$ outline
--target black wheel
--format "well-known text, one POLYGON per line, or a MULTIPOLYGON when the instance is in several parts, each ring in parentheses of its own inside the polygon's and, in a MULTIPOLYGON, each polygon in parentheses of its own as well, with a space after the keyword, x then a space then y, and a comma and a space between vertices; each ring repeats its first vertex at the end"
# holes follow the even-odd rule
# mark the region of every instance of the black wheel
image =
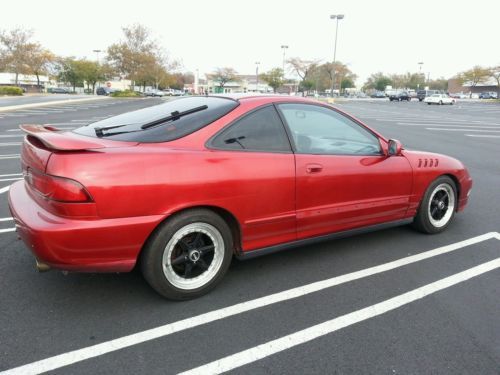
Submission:
POLYGON ((228 269, 232 258, 233 242, 231 231, 227 223, 219 216, 210 210, 202 209, 192 209, 176 215, 164 223, 151 235, 146 244, 141 255, 141 269, 145 279, 159 294, 170 299, 183 300, 194 298, 205 294, 216 286, 228 269))
POLYGON ((443 105, 443 102, 441 101, 440 100, 439 105, 443 105))
POLYGON ((432 182, 428 188, 421 202, 420 206, 414 219, 413 226, 418 230, 424 233, 433 234, 444 231, 454 218, 456 210, 457 200, 457 193, 456 186, 453 180, 446 176, 441 176, 432 182))
POLYGON ((426 104, 430 105, 433 103, 429 102, 426 104))
POLYGON ((419 98, 418 100, 420 101, 418 102, 422 102, 424 100, 419 98))

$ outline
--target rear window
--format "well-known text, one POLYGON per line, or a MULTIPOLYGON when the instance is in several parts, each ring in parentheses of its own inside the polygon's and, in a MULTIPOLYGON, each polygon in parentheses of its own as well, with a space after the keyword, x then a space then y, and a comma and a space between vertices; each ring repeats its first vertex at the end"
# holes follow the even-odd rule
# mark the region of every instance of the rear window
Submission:
POLYGON ((86 136, 103 138, 120 141, 128 141, 146 143, 166 142, 181 138, 204 127, 225 115, 237 107, 239 103, 233 99, 216 97, 196 96, 196 97, 174 99, 166 103, 123 114, 92 123, 74 130, 75 133, 86 136))

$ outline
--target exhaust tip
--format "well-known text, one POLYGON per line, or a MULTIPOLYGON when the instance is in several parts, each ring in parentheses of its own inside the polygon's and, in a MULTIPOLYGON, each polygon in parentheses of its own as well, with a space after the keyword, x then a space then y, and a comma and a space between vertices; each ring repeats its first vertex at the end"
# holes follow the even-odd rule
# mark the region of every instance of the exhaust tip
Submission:
POLYGON ((36 260, 36 268, 40 273, 49 271, 51 268, 50 266, 44 263, 39 261, 40 260, 36 260))

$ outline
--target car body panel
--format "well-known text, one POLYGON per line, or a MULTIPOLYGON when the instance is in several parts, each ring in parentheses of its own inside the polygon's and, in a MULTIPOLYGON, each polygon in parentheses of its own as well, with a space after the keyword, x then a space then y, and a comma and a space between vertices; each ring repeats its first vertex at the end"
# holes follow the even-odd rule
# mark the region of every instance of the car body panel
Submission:
POLYGON ((45 128, 27 127, 22 160, 23 168, 37 168, 49 175, 70 178, 83 185, 91 198, 89 202, 72 204, 49 200, 34 191, 27 182, 19 182, 13 185, 9 194, 9 203, 19 234, 37 258, 56 268, 81 271, 127 271, 133 267, 146 240, 159 224, 181 211, 196 207, 205 207, 233 218, 238 234, 235 252, 242 254, 335 232, 413 218, 427 186, 439 175, 450 174, 460 185, 460 210, 465 206, 472 181, 466 170, 460 162, 446 156, 405 150, 400 155, 388 156, 387 139, 351 116, 345 115, 377 136, 381 145, 382 155, 307 155, 290 152, 257 152, 242 150, 217 150, 209 147, 210 139, 244 115, 258 108, 275 103, 304 103, 323 106, 341 113, 337 108, 308 99, 282 96, 236 98, 241 103, 229 113, 199 130, 170 142, 146 143, 122 142, 45 128), (322 166, 321 173, 313 175, 306 170, 310 164, 322 166))

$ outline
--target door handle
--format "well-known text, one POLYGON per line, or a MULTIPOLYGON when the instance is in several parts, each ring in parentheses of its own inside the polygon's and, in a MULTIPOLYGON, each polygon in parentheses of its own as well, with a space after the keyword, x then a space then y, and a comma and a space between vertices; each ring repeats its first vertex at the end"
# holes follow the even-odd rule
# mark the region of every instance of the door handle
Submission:
POLYGON ((322 171, 323 170, 323 166, 319 164, 307 164, 306 167, 306 172, 311 174, 314 173, 318 173, 322 171))

